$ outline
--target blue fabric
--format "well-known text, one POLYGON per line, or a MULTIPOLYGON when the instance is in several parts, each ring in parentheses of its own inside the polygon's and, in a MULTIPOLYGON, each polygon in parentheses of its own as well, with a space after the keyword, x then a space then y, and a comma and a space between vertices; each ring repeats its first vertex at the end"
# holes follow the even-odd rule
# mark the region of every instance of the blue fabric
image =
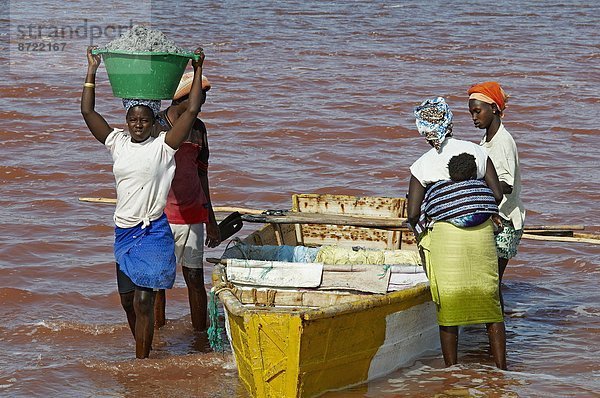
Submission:
POLYGON ((123 98, 122 100, 123 106, 127 113, 131 107, 138 106, 140 105, 149 107, 152 111, 155 117, 157 116, 160 110, 161 102, 160 100, 133 99, 123 98))
POLYGON ((236 258, 250 260, 272 261, 293 262, 314 262, 320 248, 311 248, 303 246, 297 246, 283 245, 279 246, 271 245, 257 246, 240 243, 235 246, 226 250, 223 256, 225 258, 236 258))
POLYGON ((168 108, 164 110, 159 112, 156 116, 156 121, 160 126, 162 128, 167 129, 164 131, 167 131, 172 127, 168 121, 166 119, 166 113, 168 109, 168 108))
POLYGON ((151 222, 149 226, 142 228, 142 222, 133 228, 125 228, 115 227, 115 235, 114 254, 120 269, 125 274, 138 286, 156 289, 169 289, 174 285, 176 270, 176 260, 174 252, 175 248, 174 239, 166 215, 163 214, 160 218, 151 222))
POLYGON ((291 262, 293 258, 294 250, 293 246, 285 246, 265 245, 261 246, 253 245, 249 245, 244 243, 240 243, 226 250, 224 254, 224 258, 234 258, 250 260, 275 261, 280 261, 291 262))
POLYGON ((452 218, 446 221, 458 227, 473 227, 482 224, 490 217, 490 213, 474 213, 476 214, 471 214, 463 216, 452 218))
POLYGON ((294 249, 293 258, 293 262, 312 263, 314 262, 320 249, 320 248, 316 247, 296 246, 294 249))

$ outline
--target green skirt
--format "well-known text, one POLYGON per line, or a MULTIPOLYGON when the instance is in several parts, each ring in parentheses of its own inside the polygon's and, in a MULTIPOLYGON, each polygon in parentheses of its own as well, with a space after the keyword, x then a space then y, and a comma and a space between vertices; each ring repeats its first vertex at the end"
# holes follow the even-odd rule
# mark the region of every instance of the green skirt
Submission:
POLYGON ((436 222, 431 230, 427 231, 420 244, 425 256, 426 270, 430 283, 432 298, 437 305, 438 325, 447 326, 501 322, 503 318, 499 297, 499 277, 495 243, 492 224, 489 220, 479 226, 467 228, 458 227, 446 222, 436 222))

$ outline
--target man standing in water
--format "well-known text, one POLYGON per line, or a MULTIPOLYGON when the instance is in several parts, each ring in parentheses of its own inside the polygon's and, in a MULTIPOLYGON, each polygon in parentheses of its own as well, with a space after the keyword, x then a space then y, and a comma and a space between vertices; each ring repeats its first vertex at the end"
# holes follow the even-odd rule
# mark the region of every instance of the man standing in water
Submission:
MULTIPOLYGON (((496 236, 496 243, 498 258, 499 277, 501 281, 509 259, 516 255, 519 242, 523 233, 523 226, 525 218, 525 210, 520 198, 521 184, 519 161, 516 143, 501 121, 508 97, 497 82, 484 82, 473 86, 468 90, 469 98, 469 108, 475 127, 487 130, 480 144, 488 154, 496 169, 503 193, 503 199, 499 207, 499 213, 502 219, 502 229, 496 236)), ((501 293, 500 297, 503 309, 504 305, 501 293)))
MULTIPOLYGON (((211 203, 208 179, 208 168, 209 152, 206 126, 200 119, 196 119, 188 138, 181 146, 175 156, 176 167, 175 174, 167 200, 165 211, 175 239, 175 251, 177 263, 181 265, 183 274, 187 286, 193 329, 199 332, 207 329, 207 297, 204 284, 203 267, 203 246, 216 247, 221 241, 219 230, 211 203), (206 242, 204 238, 204 224, 206 224, 206 242)), ((171 106, 158 114, 159 128, 167 131, 187 108, 193 73, 185 73, 182 78, 173 99, 171 106)), ((165 311, 166 300, 165 291, 161 290, 157 295, 155 306, 155 327, 159 328, 166 324, 165 311)), ((207 78, 202 76, 202 104, 206 99, 206 93, 211 87, 207 78)))

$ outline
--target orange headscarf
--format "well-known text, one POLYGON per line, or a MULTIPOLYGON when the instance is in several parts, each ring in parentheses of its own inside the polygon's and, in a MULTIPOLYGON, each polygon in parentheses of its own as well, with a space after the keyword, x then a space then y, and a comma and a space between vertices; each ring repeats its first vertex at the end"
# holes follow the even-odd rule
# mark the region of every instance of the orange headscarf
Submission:
POLYGON ((482 101, 489 104, 496 104, 500 113, 500 116, 503 116, 503 112, 506 107, 506 103, 509 97, 497 82, 482 82, 484 83, 475 84, 468 89, 469 99, 474 99, 482 101))

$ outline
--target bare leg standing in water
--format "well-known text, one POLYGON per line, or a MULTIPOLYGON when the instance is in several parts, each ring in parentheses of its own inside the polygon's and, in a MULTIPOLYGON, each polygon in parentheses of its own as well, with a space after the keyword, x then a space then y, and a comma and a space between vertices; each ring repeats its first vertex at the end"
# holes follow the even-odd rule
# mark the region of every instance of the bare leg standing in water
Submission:
POLYGON ((191 318, 193 327, 196 331, 203 331, 207 329, 207 296, 204 284, 203 269, 194 269, 186 267, 182 267, 184 277, 188 291, 188 296, 191 314, 191 318))
POLYGON ((457 363, 458 335, 458 326, 439 326, 440 338, 442 352, 444 360, 446 366, 450 366, 457 363))
MULTIPOLYGON (((506 347, 505 326, 503 322, 498 322, 486 324, 491 353, 497 368, 507 370, 506 359, 506 347)), ((458 361, 457 357, 458 339, 458 326, 440 326, 440 339, 443 357, 446 366, 455 365, 458 361)))
POLYGON ((145 358, 149 356, 154 333, 154 328, 149 326, 154 324, 154 320, 153 311, 149 311, 148 307, 153 308, 155 292, 151 292, 136 290, 132 292, 120 295, 122 305, 126 313, 129 326, 134 338, 136 342, 136 358, 145 358))
POLYGON ((147 358, 150 352, 154 333, 154 314, 153 310, 154 306, 155 292, 135 289, 133 301, 133 306, 135 313, 135 331, 134 335, 136 343, 136 358, 147 358))
POLYGON ((504 322, 497 322, 495 323, 486 324, 486 325, 490 347, 491 352, 495 362, 496 366, 500 369, 507 370, 506 359, 506 343, 505 326, 504 322))
POLYGON ((166 313, 165 315, 166 297, 165 290, 161 289, 156 293, 154 311, 154 320, 155 318, 154 327, 159 328, 163 327, 166 323, 166 313))
POLYGON ((144 358, 148 357, 150 352, 154 333, 154 304, 156 293, 153 289, 136 286, 127 275, 122 272, 117 264, 117 280, 122 307, 126 313, 128 324, 136 343, 136 358, 144 358))

